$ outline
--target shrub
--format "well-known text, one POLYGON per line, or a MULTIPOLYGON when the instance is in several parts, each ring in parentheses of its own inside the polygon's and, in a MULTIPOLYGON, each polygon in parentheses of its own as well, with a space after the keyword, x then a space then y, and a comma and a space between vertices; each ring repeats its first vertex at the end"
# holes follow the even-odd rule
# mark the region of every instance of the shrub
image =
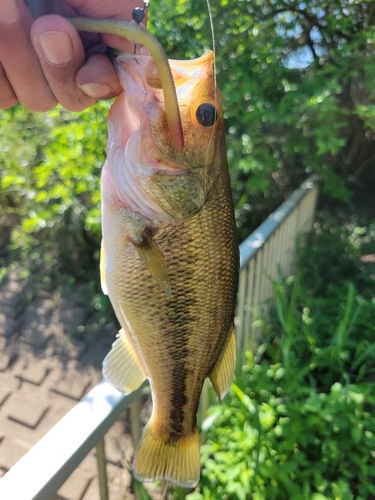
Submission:
POLYGON ((3 137, 0 146, 0 162, 1 166, 0 181, 0 222, 5 226, 7 218, 11 219, 11 226, 18 229, 11 237, 13 250, 28 246, 29 242, 23 235, 28 235, 36 240, 39 245, 55 243, 62 254, 64 265, 75 259, 78 254, 92 253, 92 242, 99 246, 100 238, 100 191, 99 182, 101 169, 105 159, 106 129, 106 117, 109 107, 108 103, 101 103, 81 113, 71 113, 59 108, 44 114, 33 113, 19 106, 1 113, 0 131, 3 137))
POLYGON ((100 311, 100 324, 113 320, 113 314, 107 297, 102 295, 99 280, 100 218, 100 174, 104 163, 107 132, 106 120, 110 103, 106 102, 97 104, 88 110, 78 113, 71 113, 61 108, 57 108, 45 114, 34 113, 20 106, 0 112, 0 133, 2 137, 0 144, 0 229, 2 236, 0 243, 0 269, 9 268, 10 264, 18 262, 26 276, 32 274, 34 279, 33 294, 41 290, 58 290, 63 293, 69 293, 79 285, 80 295, 87 306, 89 316, 100 311))

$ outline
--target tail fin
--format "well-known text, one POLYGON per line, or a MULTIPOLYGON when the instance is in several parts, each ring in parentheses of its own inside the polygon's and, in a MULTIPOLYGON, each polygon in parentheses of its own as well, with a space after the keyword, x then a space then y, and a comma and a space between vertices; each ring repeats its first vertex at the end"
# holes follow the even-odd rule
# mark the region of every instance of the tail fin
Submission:
POLYGON ((165 479, 177 485, 184 487, 194 487, 199 480, 200 474, 200 461, 199 438, 198 428, 191 436, 181 438, 177 441, 168 441, 154 434, 151 419, 145 428, 135 454, 133 468, 136 479, 143 481, 152 481, 160 479, 165 479))

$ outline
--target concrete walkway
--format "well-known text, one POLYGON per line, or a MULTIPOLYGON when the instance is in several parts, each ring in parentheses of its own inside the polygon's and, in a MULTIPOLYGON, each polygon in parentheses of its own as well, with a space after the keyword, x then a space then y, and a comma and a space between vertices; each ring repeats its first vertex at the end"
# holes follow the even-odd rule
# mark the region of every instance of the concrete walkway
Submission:
MULTIPOLYGON (((110 324, 94 334, 87 334, 83 340, 72 337, 71 333, 77 330, 84 320, 84 309, 72 298, 55 300, 48 295, 40 295, 29 302, 28 283, 17 270, 11 270, 0 285, 0 478, 101 379, 101 363, 110 348, 116 333, 114 326, 110 324)), ((126 415, 110 431, 105 437, 110 493, 110 500, 130 499, 134 497, 130 490, 131 480, 128 467, 133 452, 126 415)), ((95 456, 93 450, 57 493, 60 500, 99 500, 95 456)), ((5 500, 23 500, 19 499, 0 499, 5 500)))

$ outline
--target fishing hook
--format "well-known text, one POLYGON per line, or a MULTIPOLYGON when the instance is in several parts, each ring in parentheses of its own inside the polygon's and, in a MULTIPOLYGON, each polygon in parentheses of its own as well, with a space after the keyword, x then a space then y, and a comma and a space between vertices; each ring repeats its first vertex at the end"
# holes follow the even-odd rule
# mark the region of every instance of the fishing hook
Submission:
POLYGON ((149 33, 143 25, 131 22, 121 21, 113 19, 93 19, 81 17, 67 17, 77 30, 89 32, 112 34, 140 43, 146 47, 158 68, 164 95, 166 117, 173 145, 177 151, 181 151, 184 146, 184 139, 179 108, 175 86, 168 60, 162 47, 155 37, 149 33))
MULTIPOLYGON (((148 2, 144 1, 144 6, 143 8, 137 7, 133 9, 132 15, 133 21, 138 25, 144 20, 145 16, 145 11, 148 7, 148 2)), ((136 54, 137 42, 134 42, 134 55, 136 54)))
MULTIPOLYGON (((124 21, 104 19, 93 19, 81 17, 66 17, 75 26, 77 30, 100 33, 114 34, 121 37, 131 39, 135 44, 140 43, 146 47, 158 68, 161 79, 165 102, 165 111, 172 142, 177 151, 181 151, 184 146, 184 140, 178 102, 173 78, 168 61, 163 49, 160 44, 146 29, 141 23, 145 16, 145 11, 149 5, 149 0, 144 0, 144 8, 134 8, 132 15, 134 22, 131 23, 124 21)), ((46 0, 25 0, 35 18, 47 13, 46 8, 53 3, 46 0)))

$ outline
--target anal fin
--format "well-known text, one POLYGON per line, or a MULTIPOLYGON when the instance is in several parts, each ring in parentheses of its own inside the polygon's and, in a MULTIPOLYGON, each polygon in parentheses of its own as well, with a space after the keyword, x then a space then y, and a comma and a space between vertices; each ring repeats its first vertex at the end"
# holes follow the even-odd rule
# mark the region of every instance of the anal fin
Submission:
POLYGON ((137 251, 150 273, 164 291, 169 298, 171 298, 172 294, 169 278, 163 254, 157 243, 156 243, 152 237, 148 237, 140 244, 136 243, 132 241, 137 251))
POLYGON ((209 376, 215 391, 220 401, 224 398, 230 387, 234 374, 236 359, 235 330, 235 328, 233 324, 228 335, 228 340, 221 353, 219 358, 209 376))
POLYGON ((118 334, 117 338, 113 344, 111 350, 104 359, 102 368, 103 376, 109 383, 117 389, 126 394, 130 393, 137 389, 143 382, 147 378, 140 364, 136 353, 133 347, 127 338, 123 329, 121 329, 118 334))

